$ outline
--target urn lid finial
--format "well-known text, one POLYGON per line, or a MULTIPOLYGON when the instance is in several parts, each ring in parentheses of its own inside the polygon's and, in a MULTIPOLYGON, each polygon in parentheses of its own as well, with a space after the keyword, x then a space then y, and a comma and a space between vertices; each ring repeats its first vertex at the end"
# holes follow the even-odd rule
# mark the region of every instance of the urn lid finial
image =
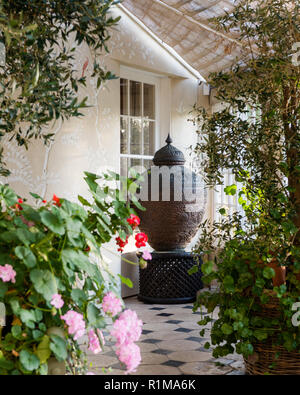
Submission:
POLYGON ((168 133, 167 139, 165 141, 167 144, 156 152, 154 156, 153 161, 154 165, 158 166, 162 166, 164 165, 169 166, 180 165, 184 166, 185 160, 183 153, 177 148, 172 145, 173 140, 172 139, 168 133))
POLYGON ((171 139, 169 132, 167 138, 165 141, 168 145, 172 143, 173 142, 172 137, 171 139))

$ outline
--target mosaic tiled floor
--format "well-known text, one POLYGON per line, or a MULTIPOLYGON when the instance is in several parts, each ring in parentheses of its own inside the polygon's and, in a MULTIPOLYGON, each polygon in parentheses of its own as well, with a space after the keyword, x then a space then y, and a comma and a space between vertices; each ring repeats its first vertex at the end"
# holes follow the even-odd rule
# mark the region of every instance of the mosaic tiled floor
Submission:
MULTIPOLYGON (((184 305, 149 305, 138 301, 136 297, 125 299, 126 307, 136 311, 139 317, 143 322, 143 332, 140 340, 137 344, 141 347, 142 363, 134 374, 141 375, 236 375, 244 374, 244 368, 241 356, 234 354, 217 360, 212 357, 211 352, 203 347, 205 343, 208 339, 201 338, 199 334, 200 327, 197 323, 201 317, 201 312, 192 313, 192 304, 184 305)), ((88 354, 88 360, 91 364, 90 371, 99 375, 106 374, 123 375, 125 370, 118 361, 115 354, 113 342, 106 342, 104 352, 98 355, 88 354), (103 373, 101 368, 109 368, 113 369, 109 372, 103 373)))

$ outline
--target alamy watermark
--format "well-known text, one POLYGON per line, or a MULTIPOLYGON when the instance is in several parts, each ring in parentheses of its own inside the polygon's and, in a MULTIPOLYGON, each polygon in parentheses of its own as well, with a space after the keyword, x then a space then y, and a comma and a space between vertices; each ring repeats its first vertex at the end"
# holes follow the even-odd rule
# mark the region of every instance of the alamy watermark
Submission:
MULTIPOLYGON (((118 195, 118 199, 125 202, 134 198, 139 201, 143 206, 143 202, 152 201, 165 201, 184 202, 186 212, 197 212, 202 210, 206 202, 206 191, 203 179, 184 167, 179 165, 173 166, 152 166, 150 174, 148 174, 149 170, 142 166, 135 166, 130 168, 128 172, 129 179, 131 174, 135 174, 135 182, 128 187, 125 176, 123 181, 119 182, 118 175, 110 178, 110 187, 115 183, 117 187, 116 192, 120 188, 120 192, 118 195)), ((100 181, 99 186, 99 193, 102 194, 103 186, 100 181)))

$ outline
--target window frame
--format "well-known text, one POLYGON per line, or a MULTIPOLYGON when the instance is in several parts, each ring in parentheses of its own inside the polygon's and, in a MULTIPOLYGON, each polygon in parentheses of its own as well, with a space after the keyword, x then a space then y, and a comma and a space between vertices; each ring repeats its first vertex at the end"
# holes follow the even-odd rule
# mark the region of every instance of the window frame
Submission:
MULTIPOLYGON (((154 122, 154 151, 153 155, 129 154, 125 154, 121 153, 121 141, 120 144, 120 172, 122 172, 122 158, 131 159, 152 160, 155 152, 158 148, 160 139, 160 112, 159 114, 160 105, 159 101, 160 97, 160 80, 159 76, 153 73, 148 72, 135 69, 125 66, 121 66, 120 71, 120 80, 125 79, 129 81, 134 81, 139 82, 143 84, 150 84, 155 86, 155 119, 146 119, 153 122, 154 122)), ((128 89, 128 115, 122 115, 120 110, 120 123, 122 118, 127 120, 128 124, 128 147, 130 147, 131 121, 133 119, 144 121, 144 95, 142 95, 142 116, 133 116, 129 115, 130 97, 130 89, 128 89)), ((144 143, 144 133, 142 133, 142 146, 144 150, 143 141, 144 143)), ((143 87, 142 90, 143 93, 143 87)))

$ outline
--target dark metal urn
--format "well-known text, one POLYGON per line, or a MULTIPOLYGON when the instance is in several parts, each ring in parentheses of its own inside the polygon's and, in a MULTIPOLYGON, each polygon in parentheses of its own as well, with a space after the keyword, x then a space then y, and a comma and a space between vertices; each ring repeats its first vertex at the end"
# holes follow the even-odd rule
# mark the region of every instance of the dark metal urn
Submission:
POLYGON ((189 276, 188 272, 196 263, 201 264, 201 258, 183 250, 195 235, 203 216, 205 204, 205 192, 202 179, 184 165, 185 161, 183 153, 173 145, 169 134, 165 146, 156 152, 153 159, 154 166, 142 175, 144 179, 140 184, 140 202, 146 211, 137 210, 141 220, 140 230, 148 235, 149 243, 155 251, 154 251, 146 269, 140 269, 140 290, 139 299, 147 303, 187 303, 195 300, 197 291, 202 288, 201 269, 189 276))
POLYGON ((153 160, 154 166, 143 175, 145 180, 141 185, 141 190, 146 189, 140 200, 146 211, 139 211, 139 215, 141 219, 140 230, 146 233, 149 238, 149 244, 157 251, 164 251, 183 250, 190 242, 195 235, 203 216, 204 208, 204 192, 202 180, 193 172, 185 166, 185 159, 183 153, 171 144, 172 141, 169 135, 166 141, 167 145, 156 152, 153 160))

